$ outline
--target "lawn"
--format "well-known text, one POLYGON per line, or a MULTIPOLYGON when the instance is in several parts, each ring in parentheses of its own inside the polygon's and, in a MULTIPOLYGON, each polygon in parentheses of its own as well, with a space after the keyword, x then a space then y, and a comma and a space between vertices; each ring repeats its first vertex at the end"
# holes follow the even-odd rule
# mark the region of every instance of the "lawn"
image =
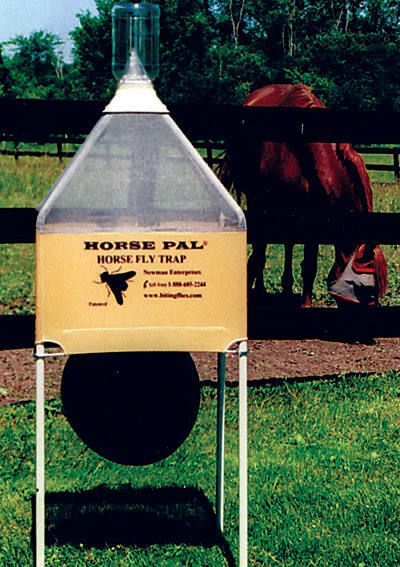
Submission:
MULTIPOLYGON (((16 163, 13 157, 5 156, 0 156, 0 207, 33 207, 37 206, 50 189, 53 183, 62 170, 62 166, 55 158, 20 158, 16 163)), ((0 244, 0 313, 34 313, 34 246, 27 244, 10 245, 6 244, 0 244)))
MULTIPOLYGON (((399 417, 400 377, 394 373, 384 375, 340 377, 333 381, 296 383, 288 381, 269 387, 251 387, 249 394, 249 564, 255 566, 392 566, 400 564, 400 488, 398 477, 400 421, 399 417)), ((214 503, 216 391, 208 387, 202 389, 201 409, 195 427, 186 442, 167 460, 145 467, 125 467, 103 460, 84 446, 71 429, 61 413, 59 400, 47 404, 47 480, 49 522, 53 544, 47 547, 48 565, 157 566, 224 566, 230 553, 237 558, 237 443, 237 389, 229 388, 227 394, 226 483, 226 519, 225 546, 216 545, 209 506, 214 503), (165 527, 161 534, 151 528, 163 513, 173 525, 183 520, 184 534, 165 527), (106 546, 89 524, 95 516, 98 531, 106 530, 111 539, 106 546), (153 514, 150 527, 142 528, 148 519, 147 513, 153 514), (152 507, 158 502, 161 506, 157 516, 152 507), (167 506, 165 493, 174 496, 167 506), (138 497, 142 505, 136 516, 138 497), (142 498, 147 495, 150 487, 152 498, 142 498)), ((0 433, 1 471, 0 498, 2 525, 0 537, 0 566, 31 566, 30 532, 32 526, 31 499, 34 492, 34 403, 3 407, 0 412, 0 433)))

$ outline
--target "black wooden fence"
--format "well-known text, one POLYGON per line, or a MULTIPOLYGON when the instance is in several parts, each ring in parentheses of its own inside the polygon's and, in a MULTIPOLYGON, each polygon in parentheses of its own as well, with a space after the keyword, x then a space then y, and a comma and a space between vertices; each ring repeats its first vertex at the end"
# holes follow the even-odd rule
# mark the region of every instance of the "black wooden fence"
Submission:
MULTIPOLYGON (((79 137, 74 139, 67 138, 63 141, 52 142, 39 144, 35 143, 33 148, 15 140, 11 145, 7 142, 6 147, 0 148, 0 155, 13 156, 16 162, 21 157, 46 157, 57 158, 62 164, 65 158, 72 158, 75 154, 77 148, 71 149, 71 145, 76 146, 82 143, 82 139, 79 137)), ((381 156, 391 156, 391 163, 377 163, 368 161, 364 158, 365 164, 368 171, 393 172, 396 183, 400 181, 400 147, 364 147, 354 147, 358 152, 362 154, 381 156)), ((202 140, 194 140, 193 143, 198 149, 204 149, 204 159, 211 167, 219 164, 223 158, 223 153, 226 148, 226 144, 224 141, 202 140)))
MULTIPOLYGON (((281 140, 326 141, 344 141, 356 144, 395 144, 400 142, 400 113, 347 112, 322 109, 269 109, 217 106, 170 105, 171 114, 189 138, 194 141, 203 140, 210 144, 233 137, 281 140)), ((255 305, 249 302, 249 335, 250 339, 291 338, 295 339, 316 338, 340 338, 344 336, 364 336, 377 337, 400 336, 400 307, 394 307, 344 311, 333 308, 315 308, 303 310, 288 306, 275 307, 255 305)), ((389 213, 353 214, 342 216, 316 216, 261 213, 248 217, 249 242, 260 236, 272 243, 294 242, 299 244, 307 242, 332 243, 344 234, 359 241, 371 241, 386 244, 400 244, 400 214, 389 213)), ((104 101, 56 101, 0 100, 0 140, 20 142, 64 142, 81 138, 88 133, 99 117, 105 105, 104 101)), ((0 209, 0 243, 34 243, 36 211, 32 209, 0 209)), ((34 317, 27 315, 1 315, 0 320, 0 348, 15 348, 32 347, 34 342, 34 317)))

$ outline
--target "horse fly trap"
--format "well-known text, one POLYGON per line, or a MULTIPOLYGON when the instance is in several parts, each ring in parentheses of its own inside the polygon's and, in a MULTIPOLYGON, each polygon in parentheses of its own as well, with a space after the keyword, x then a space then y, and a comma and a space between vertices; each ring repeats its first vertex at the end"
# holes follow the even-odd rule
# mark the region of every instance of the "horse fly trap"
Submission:
POLYGON ((157 75, 159 7, 152 4, 120 3, 113 8, 113 71, 120 82, 115 95, 81 148, 42 203, 37 220, 36 261, 37 306, 36 311, 37 449, 36 458, 36 566, 45 564, 45 453, 44 386, 46 357, 68 355, 62 378, 61 394, 65 416, 86 445, 105 458, 128 465, 144 465, 167 457, 183 442, 195 422, 199 401, 199 379, 189 352, 215 352, 218 356, 218 390, 216 508, 218 528, 223 529, 225 355, 232 347, 239 354, 240 498, 240 566, 247 564, 247 423, 246 261, 246 227, 243 213, 171 118, 167 109, 157 96, 149 78, 157 75))

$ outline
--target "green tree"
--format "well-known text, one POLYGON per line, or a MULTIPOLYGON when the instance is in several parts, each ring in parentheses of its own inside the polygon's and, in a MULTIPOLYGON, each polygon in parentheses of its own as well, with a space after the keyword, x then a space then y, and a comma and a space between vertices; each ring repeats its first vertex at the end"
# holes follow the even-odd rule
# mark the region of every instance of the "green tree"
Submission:
POLYGON ((12 54, 9 58, 9 67, 13 94, 17 97, 40 98, 59 98, 64 96, 67 85, 64 73, 64 68, 60 48, 62 41, 57 35, 42 30, 34 32, 29 36, 18 35, 7 43, 12 49, 12 54))
MULTIPOLYGON (((161 75, 155 82, 157 90, 165 102, 193 102, 240 103, 248 92, 270 82, 304 82, 315 88, 317 92, 330 106, 349 108, 399 108, 398 90, 399 68, 395 54, 399 50, 400 4, 395 0, 258 0, 160 0, 161 16, 161 75)), ((97 16, 86 12, 79 15, 80 24, 71 34, 74 41, 73 92, 75 97, 108 98, 114 93, 115 83, 111 71, 111 11, 114 0, 96 0, 97 16)))
POLYGON ((73 96, 77 98, 86 98, 90 99, 103 98, 110 98, 115 89, 115 81, 112 75, 111 66, 111 11, 114 0, 95 0, 98 14, 94 15, 87 11, 78 14, 79 25, 70 34, 74 43, 72 73, 71 79, 73 96))
POLYGON ((312 77, 323 77, 329 88, 323 89, 323 97, 331 108, 356 109, 364 110, 375 109, 400 110, 400 96, 397 86, 400 82, 400 62, 398 56, 400 48, 400 38, 393 41, 376 33, 349 33, 332 32, 315 37, 303 58, 299 57, 298 74, 298 79, 306 81, 307 73, 312 77))
POLYGON ((265 55, 259 45, 248 42, 246 0, 229 1, 225 0, 199 0, 195 2, 187 0, 166 1, 163 7, 163 18, 161 30, 161 44, 162 70, 159 81, 161 94, 169 101, 224 103, 239 103, 257 80, 264 83, 270 81, 270 74, 265 55))
POLYGON ((0 43, 0 97, 11 96, 11 83, 10 72, 3 55, 3 48, 0 43))
POLYGON ((265 4, 258 0, 247 0, 247 14, 244 18, 243 31, 252 36, 251 41, 253 47, 258 38, 265 39, 263 51, 270 66, 273 82, 303 82, 312 86, 330 107, 369 109, 388 108, 399 109, 399 98, 396 86, 399 82, 399 63, 395 53, 399 51, 400 5, 390 0, 355 0, 351 2, 344 0, 272 0, 265 4))
MULTIPOLYGON (((270 77, 266 70, 264 54, 259 49, 241 43, 238 36, 240 24, 236 32, 233 26, 228 4, 217 1, 211 2, 207 0, 166 0, 160 2, 161 14, 161 35, 160 39, 161 63, 160 77, 155 81, 156 88, 165 102, 239 102, 257 77, 263 75, 266 82, 270 77)), ((78 14, 79 26, 70 33, 74 42, 72 80, 73 95, 79 98, 109 98, 114 93, 115 83, 111 71, 111 11, 115 0, 96 0, 97 15, 86 12, 78 14)))

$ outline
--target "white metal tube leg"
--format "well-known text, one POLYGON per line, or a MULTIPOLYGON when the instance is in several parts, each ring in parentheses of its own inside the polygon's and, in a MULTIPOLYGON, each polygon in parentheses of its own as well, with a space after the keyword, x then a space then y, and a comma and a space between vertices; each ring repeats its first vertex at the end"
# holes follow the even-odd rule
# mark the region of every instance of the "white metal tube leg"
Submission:
POLYGON ((40 344, 36 346, 36 493, 35 506, 36 514, 35 553, 36 567, 45 567, 45 407, 44 409, 45 401, 45 382, 44 351, 44 346, 40 344))
POLYGON ((222 534, 224 527, 224 462, 225 426, 225 388, 226 366, 226 353, 218 353, 218 391, 217 414, 217 454, 216 458, 217 462, 216 495, 216 506, 217 528, 222 534))
POLYGON ((242 341, 239 346, 239 567, 247 567, 248 563, 248 472, 248 452, 247 443, 248 439, 247 428, 247 358, 248 352, 247 345, 247 341, 242 341))

